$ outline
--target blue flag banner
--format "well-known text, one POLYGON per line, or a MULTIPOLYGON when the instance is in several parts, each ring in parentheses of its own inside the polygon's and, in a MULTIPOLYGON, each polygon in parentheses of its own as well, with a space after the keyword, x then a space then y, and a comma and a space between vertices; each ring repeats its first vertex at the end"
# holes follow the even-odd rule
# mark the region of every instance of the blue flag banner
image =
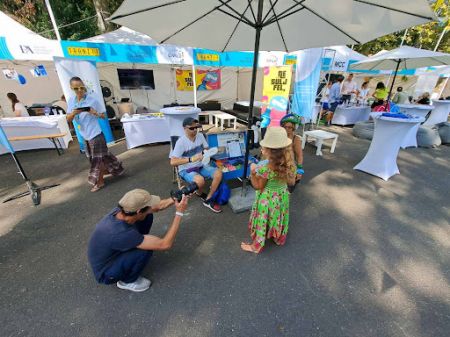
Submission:
POLYGON ((309 121, 312 115, 320 76, 322 55, 322 48, 313 48, 304 50, 298 52, 297 57, 297 64, 295 77, 294 92, 292 106, 292 112, 304 118, 304 120, 309 121))
POLYGON ((4 147, 5 147, 8 152, 13 153, 15 152, 6 135, 3 129, 0 124, 0 144, 4 147))

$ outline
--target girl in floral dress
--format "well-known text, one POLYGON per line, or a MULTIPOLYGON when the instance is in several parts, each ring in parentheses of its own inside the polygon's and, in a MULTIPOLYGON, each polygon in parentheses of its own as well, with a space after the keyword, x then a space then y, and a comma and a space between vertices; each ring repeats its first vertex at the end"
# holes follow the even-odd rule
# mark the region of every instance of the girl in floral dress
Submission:
POLYGON ((257 165, 251 164, 251 181, 253 186, 256 190, 256 197, 252 208, 248 226, 252 241, 251 243, 240 243, 243 250, 255 253, 259 253, 265 245, 266 238, 272 238, 277 245, 284 245, 288 231, 289 217, 289 199, 288 184, 294 184, 295 180, 295 165, 292 156, 291 146, 292 140, 287 137, 286 129, 280 127, 269 127, 264 138, 260 143, 262 147, 262 154, 267 160, 261 162, 257 165))

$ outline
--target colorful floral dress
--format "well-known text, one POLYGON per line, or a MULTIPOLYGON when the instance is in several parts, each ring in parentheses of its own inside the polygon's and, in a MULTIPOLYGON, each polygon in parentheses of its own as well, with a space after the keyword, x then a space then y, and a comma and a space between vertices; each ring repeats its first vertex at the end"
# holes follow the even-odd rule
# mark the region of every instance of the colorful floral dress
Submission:
POLYGON ((284 245, 288 231, 289 217, 289 194, 286 182, 278 180, 275 172, 269 169, 268 165, 266 164, 257 167, 256 171, 256 175, 268 180, 265 187, 262 191, 256 191, 256 197, 252 208, 248 226, 255 247, 258 251, 264 247, 266 238, 272 238, 277 245, 284 245))

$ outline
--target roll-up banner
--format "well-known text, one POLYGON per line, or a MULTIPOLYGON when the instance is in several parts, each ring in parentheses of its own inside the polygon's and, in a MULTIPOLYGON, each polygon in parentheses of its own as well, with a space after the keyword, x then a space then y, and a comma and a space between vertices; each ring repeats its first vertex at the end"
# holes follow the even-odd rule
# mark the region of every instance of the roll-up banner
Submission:
MULTIPOLYGON (((6 135, 3 129, 0 124, 0 145, 5 148, 6 148, 7 152, 12 153, 14 153, 15 152, 6 135)), ((0 153, 2 152, 1 150, 0 153)))
POLYGON ((280 66, 278 67, 264 67, 263 91, 262 102, 264 104, 261 111, 261 127, 265 128, 269 126, 280 126, 280 120, 286 113, 288 105, 292 74, 292 66, 280 66))
MULTIPOLYGON (((61 58, 54 58, 55 66, 63 91, 67 101, 76 94, 70 89, 70 79, 75 76, 80 77, 87 88, 87 94, 94 95, 99 102, 102 108, 100 112, 106 114, 106 110, 102 93, 98 74, 95 62, 90 61, 76 60, 61 58)), ((98 119, 102 131, 108 144, 115 141, 107 118, 98 119)), ((78 131, 78 128, 74 122, 75 129, 81 150, 84 150, 84 139, 78 131)))
POLYGON ((292 105, 292 112, 309 120, 312 115, 314 104, 319 82, 321 68, 322 52, 323 52, 322 48, 313 48, 300 51, 297 54, 297 63, 295 75, 294 93, 292 105))

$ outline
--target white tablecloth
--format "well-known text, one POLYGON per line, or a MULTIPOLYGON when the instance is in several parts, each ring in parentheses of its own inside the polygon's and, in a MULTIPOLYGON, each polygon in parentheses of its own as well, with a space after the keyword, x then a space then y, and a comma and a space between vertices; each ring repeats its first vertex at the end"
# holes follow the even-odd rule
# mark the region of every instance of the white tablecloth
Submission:
POLYGON ((450 114, 450 100, 432 100, 434 108, 428 119, 424 124, 425 125, 433 125, 444 122, 447 122, 449 114, 450 114))
POLYGON ((374 135, 368 151, 363 160, 354 167, 355 170, 360 170, 379 177, 387 181, 392 176, 400 173, 396 161, 398 153, 404 141, 404 139, 411 130, 423 122, 424 118, 419 117, 417 118, 405 119, 376 116, 374 119, 375 124, 374 135))
POLYGON ((371 111, 370 106, 350 107, 338 106, 336 109, 332 119, 332 125, 352 125, 360 121, 365 121, 369 120, 369 115, 371 111))
POLYGON ((192 117, 193 118, 198 119, 198 115, 201 111, 201 108, 178 106, 180 107, 170 107, 161 109, 160 111, 165 114, 167 120, 169 131, 170 136, 176 136, 180 137, 184 135, 184 129, 182 125, 184 119, 188 117, 192 117))
MULTIPOLYGON (((60 139, 61 146, 66 149, 72 139, 65 115, 53 115, 51 116, 42 116, 22 117, 6 118, 0 119, 0 124, 8 137, 27 136, 41 135, 62 133, 66 133, 66 136, 60 139)), ((17 151, 46 148, 54 148, 54 144, 49 139, 35 139, 37 140, 18 141, 10 142, 16 152, 17 151)), ((7 152, 5 148, 0 144, 0 154, 3 154, 7 152)))
POLYGON ((121 120, 125 134, 127 147, 129 149, 148 144, 171 141, 170 140, 169 130, 166 118, 148 117, 133 115, 136 117, 122 118, 121 120))
MULTIPOLYGON (((417 104, 399 104, 400 112, 414 116, 425 118, 429 111, 434 109, 434 106, 417 104)), ((417 147, 417 133, 420 125, 418 124, 413 128, 411 129, 404 139, 402 146, 402 148, 413 147, 417 147)))

